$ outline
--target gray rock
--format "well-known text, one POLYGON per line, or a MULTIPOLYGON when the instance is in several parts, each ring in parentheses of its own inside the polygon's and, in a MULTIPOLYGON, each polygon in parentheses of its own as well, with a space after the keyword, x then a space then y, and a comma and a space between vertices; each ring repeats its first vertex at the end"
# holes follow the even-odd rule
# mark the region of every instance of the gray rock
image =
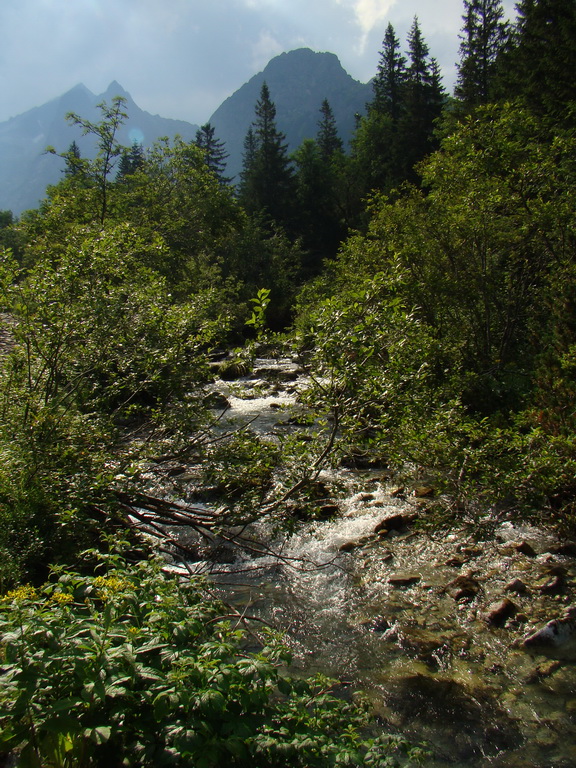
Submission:
POLYGON ((388 582, 391 586, 398 587, 406 587, 411 586, 417 583, 421 580, 421 576, 419 574, 411 573, 398 573, 400 574, 395 574, 389 577, 388 582))
POLYGON ((576 606, 571 606, 565 612, 561 618, 551 620, 542 628, 524 638, 522 644, 526 649, 541 653, 552 653, 563 657, 576 658, 576 606))

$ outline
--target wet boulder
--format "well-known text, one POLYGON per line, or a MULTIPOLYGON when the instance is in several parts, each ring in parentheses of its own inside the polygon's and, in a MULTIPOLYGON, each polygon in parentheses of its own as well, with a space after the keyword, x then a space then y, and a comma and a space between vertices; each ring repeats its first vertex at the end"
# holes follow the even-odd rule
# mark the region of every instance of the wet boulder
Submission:
POLYGON ((218 391, 214 391, 207 394, 203 399, 203 403, 207 408, 215 410, 226 410, 230 408, 230 404, 228 400, 225 395, 218 391))
POLYGON ((547 568, 545 573, 542 578, 535 583, 534 588, 542 594, 547 595, 556 595, 561 593, 564 589, 566 581, 566 569, 561 565, 550 565, 547 568))
POLYGON ((537 553, 530 543, 524 540, 518 542, 513 545, 515 550, 519 553, 523 554, 528 557, 535 557, 537 553))
POLYGON ((538 653, 549 654, 565 658, 576 659, 576 606, 570 606, 561 617, 550 621, 543 627, 525 637, 522 644, 525 649, 538 653))
POLYGON ((434 487, 426 485, 422 485, 414 488, 413 493, 413 497, 421 499, 430 498, 435 495, 435 491, 434 487))
POLYGON ((513 617, 517 613, 518 609, 516 605, 512 601, 507 598, 504 599, 493 604, 489 607, 485 617, 485 622, 491 626, 500 627, 504 626, 507 620, 513 617))
POLYGON ((218 370, 218 374, 223 381, 233 381, 245 377, 250 373, 251 367, 250 363, 247 361, 239 359, 228 359, 219 364, 218 370))
POLYGON ((511 750, 518 746, 521 740, 517 726, 492 697, 489 691, 478 686, 466 686, 459 682, 448 678, 422 674, 411 674, 404 677, 390 680, 387 684, 385 696, 387 705, 399 718, 401 726, 415 726, 418 722, 425 723, 428 728, 433 727, 437 744, 442 739, 446 752, 451 756, 448 762, 468 765, 479 764, 489 756, 495 756, 504 750, 511 750))
POLYGON ((555 554, 563 556, 576 558, 576 542, 570 541, 549 548, 549 552, 552 554, 555 554))
POLYGON ((413 521, 415 516, 398 513, 385 518, 373 528, 373 532, 381 536, 385 536, 391 531, 399 531, 404 529, 413 521))
POLYGON ((388 582, 391 586, 399 588, 412 586, 420 581, 421 581, 421 575, 416 573, 410 572, 400 573, 394 574, 388 578, 388 582))
POLYGON ((469 575, 462 574, 453 580, 445 587, 444 591, 458 602, 462 600, 470 600, 476 597, 480 589, 480 583, 469 575))
POLYGON ((384 633, 389 631, 393 625, 384 617, 375 617, 367 621, 362 622, 361 626, 370 631, 376 633, 384 633))
POLYGON ((341 466, 346 468, 360 470, 377 469, 386 469, 387 461, 380 457, 376 457, 367 453, 352 452, 347 455, 343 456, 340 462, 341 466))
POLYGON ((519 595, 528 593, 528 589, 525 583, 519 578, 515 578, 505 586, 505 590, 519 595))
POLYGON ((349 553, 365 545, 370 541, 370 537, 362 537, 358 539, 345 542, 339 547, 338 552, 349 553))

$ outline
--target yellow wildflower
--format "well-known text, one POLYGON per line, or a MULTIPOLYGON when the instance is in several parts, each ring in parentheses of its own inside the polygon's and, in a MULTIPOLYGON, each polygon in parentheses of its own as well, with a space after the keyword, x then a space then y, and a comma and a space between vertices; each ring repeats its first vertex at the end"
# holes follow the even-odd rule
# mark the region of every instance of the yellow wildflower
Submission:
POLYGON ((36 599, 37 595, 36 589, 28 584, 21 585, 6 593, 0 600, 2 603, 15 602, 22 602, 28 600, 32 600, 36 599))

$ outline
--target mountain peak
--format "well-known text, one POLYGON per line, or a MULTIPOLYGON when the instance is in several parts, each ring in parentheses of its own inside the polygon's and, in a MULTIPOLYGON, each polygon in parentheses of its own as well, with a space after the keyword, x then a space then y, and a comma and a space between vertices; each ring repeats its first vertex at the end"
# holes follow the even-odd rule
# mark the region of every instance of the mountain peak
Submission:
POLYGON ((314 72, 322 77, 331 78, 340 78, 344 76, 351 79, 342 66, 340 61, 335 54, 328 52, 317 52, 307 48, 299 48, 278 55, 271 59, 262 73, 265 77, 288 71, 294 76, 301 76, 306 79, 314 72))
POLYGON ((130 98, 130 94, 115 80, 110 83, 103 95, 104 97, 113 98, 117 96, 120 96, 124 98, 130 98))
POLYGON ((356 123, 355 114, 363 112, 371 93, 371 86, 357 82, 346 71, 335 54, 326 52, 320 53, 307 48, 301 48, 276 55, 264 68, 221 104, 209 121, 215 128, 219 139, 225 142, 229 156, 227 175, 236 176, 241 172, 244 136, 255 119, 255 108, 263 81, 268 84, 271 100, 275 103, 278 129, 286 135, 289 152, 297 149, 304 139, 313 138, 317 134, 321 106, 325 98, 329 101, 343 141, 348 142, 355 128, 356 123))
POLYGON ((93 96, 90 90, 82 83, 78 83, 69 90, 65 95, 84 95, 93 96))

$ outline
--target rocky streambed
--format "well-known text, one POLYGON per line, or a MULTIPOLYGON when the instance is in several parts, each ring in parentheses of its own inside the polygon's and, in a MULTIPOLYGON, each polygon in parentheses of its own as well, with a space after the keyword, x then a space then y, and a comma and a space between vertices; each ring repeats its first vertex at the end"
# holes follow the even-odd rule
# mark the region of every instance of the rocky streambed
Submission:
MULTIPOLYGON (((323 471, 318 480, 326 488, 340 489, 325 501, 331 512, 329 519, 299 524, 291 538, 277 536, 265 522, 252 525, 250 537, 270 545, 276 554, 254 553, 227 545, 217 558, 207 550, 186 567, 200 571, 209 570, 225 599, 283 629, 296 666, 304 675, 319 671, 339 679, 347 687, 366 690, 383 727, 429 743, 434 754, 427 766, 491 766, 567 768, 576 764, 576 598, 576 542, 559 541, 553 533, 505 520, 489 509, 449 532, 426 526, 432 488, 420 485, 402 487, 383 468, 359 469, 343 467, 323 471)), ((211 396, 217 406, 227 405, 227 424, 244 424, 266 436, 298 431, 298 392, 306 383, 303 373, 291 360, 261 360, 251 372, 238 371, 232 382, 217 378, 211 396)), ((186 491, 192 498, 197 492, 191 472, 186 491)))

